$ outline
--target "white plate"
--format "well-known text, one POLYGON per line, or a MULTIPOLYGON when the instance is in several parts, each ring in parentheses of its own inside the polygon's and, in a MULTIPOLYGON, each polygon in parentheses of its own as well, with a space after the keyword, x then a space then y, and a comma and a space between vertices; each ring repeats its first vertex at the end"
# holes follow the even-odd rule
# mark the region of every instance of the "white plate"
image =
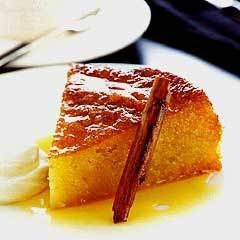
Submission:
POLYGON ((114 0, 102 0, 101 10, 98 15, 96 23, 88 31, 70 36, 60 37, 50 42, 47 46, 42 46, 12 63, 10 66, 18 67, 44 65, 64 63, 75 62, 81 62, 90 60, 110 54, 127 46, 132 43, 143 34, 143 33, 147 28, 150 22, 150 9, 144 0, 120 0, 122 1, 114 0))
MULTIPOLYGON (((160 219, 149 222, 133 225, 128 224, 99 228, 91 226, 83 226, 76 229, 63 228, 49 224, 49 219, 41 219, 41 213, 35 218, 24 214, 13 207, 0 207, 1 236, 5 239, 15 239, 19 236, 24 236, 24 239, 82 239, 86 240, 93 239, 171 239, 239 239, 239 233, 240 193, 239 189, 240 177, 239 171, 240 167, 239 155, 240 117, 239 109, 240 97, 240 82, 233 76, 210 67, 205 67, 197 70, 190 61, 184 68, 181 63, 175 63, 175 66, 180 66, 184 75, 192 69, 189 79, 206 91, 213 103, 216 111, 219 115, 224 127, 224 131, 222 151, 223 159, 224 187, 217 197, 195 208, 190 212, 185 213, 170 219, 160 219)), ((54 126, 60 98, 66 79, 66 73, 67 65, 26 70, 0 75, 0 107, 1 111, 0 126, 0 136, 3 141, 11 141, 11 136, 29 139, 48 134, 54 126)), ((165 66, 165 71, 172 68, 165 66)))

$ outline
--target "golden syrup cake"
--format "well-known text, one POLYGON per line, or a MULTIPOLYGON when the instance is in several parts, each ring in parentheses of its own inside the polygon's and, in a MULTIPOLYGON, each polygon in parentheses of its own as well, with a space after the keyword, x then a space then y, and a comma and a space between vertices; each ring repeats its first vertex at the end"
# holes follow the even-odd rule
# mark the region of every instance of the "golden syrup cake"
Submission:
POLYGON ((197 88, 187 81, 170 73, 159 71, 161 70, 140 67, 132 70, 123 70, 97 65, 75 65, 68 73, 68 78, 63 95, 61 110, 49 155, 50 204, 52 208, 57 208, 81 204, 114 196, 132 143, 144 108, 149 96, 154 79, 159 76, 170 79, 171 100, 167 110, 155 151, 149 165, 146 179, 142 187, 146 187, 187 178, 206 173, 221 170, 221 165, 219 151, 219 143, 221 138, 222 130, 218 117, 215 113, 211 103, 203 90, 197 88))

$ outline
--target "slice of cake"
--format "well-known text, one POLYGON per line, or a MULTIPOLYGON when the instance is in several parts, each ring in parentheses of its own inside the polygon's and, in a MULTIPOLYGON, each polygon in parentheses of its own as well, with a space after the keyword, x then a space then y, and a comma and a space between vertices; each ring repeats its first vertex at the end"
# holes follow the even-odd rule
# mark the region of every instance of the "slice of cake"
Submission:
POLYGON ((50 187, 50 199, 51 207, 55 208, 75 205, 114 196, 130 147, 135 135, 136 129, 141 118, 141 114, 147 101, 154 79, 158 76, 163 76, 170 79, 170 85, 171 99, 168 110, 165 116, 160 136, 148 170, 146 180, 143 187, 145 187, 186 178, 221 169, 221 163, 219 159, 219 144, 222 132, 220 123, 217 116, 213 110, 212 105, 204 92, 194 87, 187 81, 172 74, 147 68, 141 68, 128 71, 93 65, 77 65, 68 72, 68 80, 64 90, 60 116, 58 120, 56 130, 49 157, 50 167, 49 171, 50 187))

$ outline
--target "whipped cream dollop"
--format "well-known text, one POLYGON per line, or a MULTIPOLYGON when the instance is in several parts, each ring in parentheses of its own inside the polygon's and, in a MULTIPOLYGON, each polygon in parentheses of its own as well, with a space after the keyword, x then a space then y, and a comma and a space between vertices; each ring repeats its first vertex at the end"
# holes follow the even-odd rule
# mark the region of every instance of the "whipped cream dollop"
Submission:
POLYGON ((48 187, 48 166, 47 155, 35 144, 25 144, 23 145, 14 145, 0 146, 0 204, 7 204, 25 200, 39 193, 48 187))

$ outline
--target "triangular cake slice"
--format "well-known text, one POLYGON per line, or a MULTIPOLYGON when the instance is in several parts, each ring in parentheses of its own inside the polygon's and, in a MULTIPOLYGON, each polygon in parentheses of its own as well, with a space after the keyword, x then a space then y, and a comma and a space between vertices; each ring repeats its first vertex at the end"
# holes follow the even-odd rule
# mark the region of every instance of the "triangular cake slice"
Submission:
POLYGON ((170 73, 162 72, 156 69, 142 68, 131 70, 121 70, 95 65, 76 65, 68 73, 68 80, 64 90, 61 111, 58 121, 49 157, 50 167, 49 173, 50 187, 50 199, 51 207, 55 208, 75 205, 114 196, 135 132, 148 97, 154 80, 156 76, 163 76, 170 79, 170 85, 171 99, 168 111, 165 116, 161 132, 154 155, 150 163, 144 187, 187 178, 209 172, 221 170, 221 164, 218 150, 222 131, 220 123, 206 94, 185 80, 170 73))

